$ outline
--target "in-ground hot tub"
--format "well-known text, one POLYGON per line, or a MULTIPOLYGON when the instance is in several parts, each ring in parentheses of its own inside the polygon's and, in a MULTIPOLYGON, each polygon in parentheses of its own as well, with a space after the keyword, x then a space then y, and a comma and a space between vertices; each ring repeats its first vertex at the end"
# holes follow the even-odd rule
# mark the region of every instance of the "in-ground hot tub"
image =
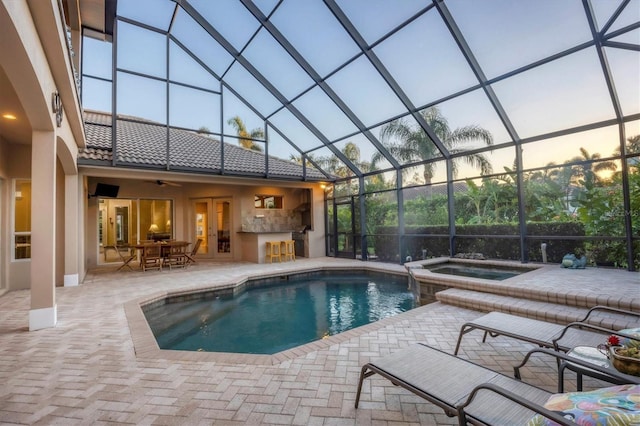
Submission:
POLYGON ((420 304, 436 302, 435 293, 453 287, 476 289, 482 286, 500 285, 500 283, 509 283, 519 280, 521 276, 539 269, 540 265, 526 264, 510 261, 464 259, 456 258, 441 257, 404 264, 410 272, 414 293, 419 294, 420 304))
POLYGON ((423 268, 435 273, 483 279, 497 280, 501 281, 521 274, 529 271, 529 269, 525 269, 518 267, 490 264, 473 264, 450 262, 446 262, 433 265, 424 265, 423 268))

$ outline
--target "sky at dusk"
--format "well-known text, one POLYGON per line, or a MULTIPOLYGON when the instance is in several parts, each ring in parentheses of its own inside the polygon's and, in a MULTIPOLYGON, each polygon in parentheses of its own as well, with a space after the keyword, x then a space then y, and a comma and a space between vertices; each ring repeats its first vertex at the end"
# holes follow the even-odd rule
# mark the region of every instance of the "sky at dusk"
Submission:
MULTIPOLYGON (((255 0, 258 12, 268 19, 264 26, 238 0, 193 0, 188 3, 225 40, 222 46, 186 12, 179 7, 172 22, 175 3, 168 0, 118 0, 118 16, 134 22, 117 22, 117 113, 195 130, 204 126, 215 134, 235 135, 227 120, 239 115, 249 130, 268 126, 269 154, 284 158, 306 152, 316 156, 330 154, 324 143, 334 143, 339 150, 348 142, 356 143, 365 162, 377 151, 372 142, 359 132, 359 125, 379 139, 380 127, 391 119, 406 116, 409 110, 383 76, 388 73, 414 108, 437 107, 447 119, 450 129, 476 124, 492 132, 496 145, 513 141, 485 91, 493 92, 520 140, 617 118, 583 4, 580 0, 492 1, 455 0, 444 3, 489 84, 484 90, 438 10, 422 0, 339 0, 333 5, 355 30, 356 39, 365 45, 365 53, 322 0, 284 0, 274 11, 277 1, 255 0), (333 93, 356 119, 355 124, 330 97, 333 93), (548 62, 544 59, 581 45, 574 53, 548 62), (319 133, 315 134, 295 116, 298 111, 319 133), (288 53, 286 47, 300 54, 299 63, 288 53), (252 75, 251 71, 264 77, 268 88, 252 75), (153 27, 157 32, 138 27, 135 21, 153 27), (284 47, 271 33, 284 36, 284 47), (299 148, 292 147, 279 133, 283 134, 299 148), (533 69, 519 70, 543 60, 533 69)), ((592 0, 592 9, 598 31, 606 26, 604 51, 623 117, 640 115, 640 0, 632 0, 615 20, 610 20, 621 1, 592 0)), ((619 145, 618 129, 615 125, 523 145, 524 166, 531 169, 578 156, 580 147, 608 158, 619 145)), ((112 44, 84 37, 83 102, 85 109, 112 111, 112 44)), ((513 165, 516 149, 509 147, 488 153, 496 173, 513 165)), ((627 122, 626 136, 640 135, 640 119, 627 122)), ((467 149, 482 148, 481 142, 469 142, 467 149)), ((444 167, 438 167, 436 180, 444 179, 444 167)), ((462 177, 477 175, 474 170, 461 170, 462 177)))

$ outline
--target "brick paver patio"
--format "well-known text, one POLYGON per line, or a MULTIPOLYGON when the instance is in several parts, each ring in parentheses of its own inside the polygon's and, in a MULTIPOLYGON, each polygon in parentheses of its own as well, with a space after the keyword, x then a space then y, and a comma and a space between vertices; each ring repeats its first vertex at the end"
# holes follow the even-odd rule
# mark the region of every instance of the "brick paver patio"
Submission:
MULTIPOLYGON (((416 342, 423 342, 452 353, 460 325, 482 313, 438 303, 424 306, 393 318, 382 325, 354 331, 341 341, 271 365, 232 362, 180 360, 169 357, 136 357, 124 306, 127 302, 163 291, 229 281, 251 274, 271 273, 311 265, 363 265, 359 262, 336 259, 302 260, 281 265, 199 263, 187 269, 157 272, 114 272, 115 268, 90 272, 80 287, 57 288, 58 325, 54 328, 28 332, 29 291, 16 291, 0 296, 0 424, 181 424, 388 425, 397 424, 454 425, 457 421, 444 415, 441 409, 378 377, 366 380, 359 410, 353 409, 360 367, 370 359, 388 354, 416 342)), ((532 345, 501 337, 481 343, 482 333, 467 335, 460 356, 509 375, 532 345)), ((535 359, 523 373, 524 380, 552 391, 556 388, 556 367, 551 360, 535 359)), ((596 382, 586 381, 586 388, 598 386, 596 382)), ((628 272, 631 281, 639 276, 628 272)))

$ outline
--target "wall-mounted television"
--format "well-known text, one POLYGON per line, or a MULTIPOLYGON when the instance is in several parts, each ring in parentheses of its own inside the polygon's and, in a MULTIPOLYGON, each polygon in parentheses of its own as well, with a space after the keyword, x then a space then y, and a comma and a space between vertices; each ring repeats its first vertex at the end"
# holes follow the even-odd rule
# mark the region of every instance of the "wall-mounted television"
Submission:
POLYGON ((117 198, 119 187, 120 186, 101 183, 97 183, 96 187, 95 192, 92 196, 97 197, 102 197, 117 198))

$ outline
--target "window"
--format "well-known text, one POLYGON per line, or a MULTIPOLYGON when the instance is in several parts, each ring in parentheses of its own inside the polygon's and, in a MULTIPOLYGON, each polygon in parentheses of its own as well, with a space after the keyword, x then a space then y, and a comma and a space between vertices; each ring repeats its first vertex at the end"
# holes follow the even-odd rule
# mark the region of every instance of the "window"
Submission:
POLYGON ((28 180, 14 180, 14 227, 13 231, 14 251, 13 259, 17 260, 22 259, 30 259, 31 255, 31 182, 28 180))
POLYGON ((101 199, 99 201, 98 224, 98 249, 104 262, 119 261, 118 254, 111 250, 103 250, 107 246, 131 246, 143 241, 160 241, 174 238, 173 227, 173 202, 169 200, 145 199, 101 199))
POLYGON ((254 201, 255 203, 255 208, 262 209, 283 209, 283 197, 275 195, 255 195, 254 201))

